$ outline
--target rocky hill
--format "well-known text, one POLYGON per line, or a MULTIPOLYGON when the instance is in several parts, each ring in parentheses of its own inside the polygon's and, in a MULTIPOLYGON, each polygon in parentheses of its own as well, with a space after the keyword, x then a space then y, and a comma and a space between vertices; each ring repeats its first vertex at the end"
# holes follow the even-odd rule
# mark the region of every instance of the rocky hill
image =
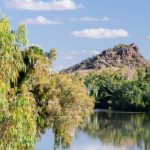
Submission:
POLYGON ((102 51, 103 52, 97 55, 87 59, 78 64, 75 65, 62 71, 62 72, 67 73, 71 73, 77 71, 81 71, 86 70, 84 71, 93 70, 99 70, 103 68, 114 67, 116 68, 126 66, 133 68, 142 66, 148 63, 141 54, 139 48, 133 43, 129 45, 120 44, 112 48, 102 51))

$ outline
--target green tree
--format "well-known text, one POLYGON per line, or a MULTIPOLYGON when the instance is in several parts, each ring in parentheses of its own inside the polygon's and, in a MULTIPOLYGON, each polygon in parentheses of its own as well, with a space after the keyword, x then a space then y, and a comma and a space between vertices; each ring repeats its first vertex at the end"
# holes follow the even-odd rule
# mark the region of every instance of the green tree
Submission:
POLYGON ((45 130, 45 128, 53 128, 55 135, 56 139, 61 138, 63 148, 71 144, 71 140, 76 128, 82 124, 92 111, 93 105, 93 101, 88 95, 84 84, 79 81, 74 79, 70 76, 59 74, 52 73, 50 69, 56 57, 56 50, 52 48, 50 52, 46 53, 40 48, 36 46, 27 47, 26 29, 24 25, 20 25, 17 31, 12 31, 10 21, 6 16, 1 16, 0 21, 0 91, 0 149, 5 149, 9 150, 14 149, 34 149, 34 145, 40 136, 45 130))
POLYGON ((116 110, 135 111, 149 111, 150 105, 150 66, 143 66, 142 68, 138 68, 135 72, 135 73, 132 78, 128 79, 126 76, 126 71, 125 71, 121 69, 116 71, 111 69, 107 69, 102 71, 98 73, 93 73, 88 75, 85 80, 85 84, 87 87, 89 91, 90 95, 95 97, 96 105, 97 106, 101 108, 111 108, 116 110))

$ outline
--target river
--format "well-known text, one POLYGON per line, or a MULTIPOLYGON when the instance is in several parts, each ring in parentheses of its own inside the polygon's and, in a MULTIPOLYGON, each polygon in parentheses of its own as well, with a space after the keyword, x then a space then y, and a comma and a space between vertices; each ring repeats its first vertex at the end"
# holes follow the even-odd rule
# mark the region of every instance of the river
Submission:
MULTIPOLYGON (((73 140, 71 148, 68 150, 150 150, 150 114, 146 113, 121 112, 102 110, 95 110, 94 114, 92 114, 84 128, 80 129, 77 130, 73 140)), ((37 150, 54 150, 54 139, 53 134, 51 129, 50 129, 46 131, 46 132, 41 138, 34 148, 37 150)))

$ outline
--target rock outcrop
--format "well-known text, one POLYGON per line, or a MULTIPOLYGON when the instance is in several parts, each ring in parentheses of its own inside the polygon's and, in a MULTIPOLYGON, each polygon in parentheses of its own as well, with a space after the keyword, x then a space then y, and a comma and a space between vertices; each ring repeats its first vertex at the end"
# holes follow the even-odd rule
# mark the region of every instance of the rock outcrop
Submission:
POLYGON ((133 68, 142 66, 147 64, 148 63, 141 54, 139 48, 133 43, 129 45, 120 44, 112 48, 102 51, 103 52, 99 54, 83 61, 82 62, 64 70, 62 70, 62 72, 69 73, 76 72, 74 71, 87 70, 99 70, 103 68, 114 67, 120 67, 127 66, 133 68))

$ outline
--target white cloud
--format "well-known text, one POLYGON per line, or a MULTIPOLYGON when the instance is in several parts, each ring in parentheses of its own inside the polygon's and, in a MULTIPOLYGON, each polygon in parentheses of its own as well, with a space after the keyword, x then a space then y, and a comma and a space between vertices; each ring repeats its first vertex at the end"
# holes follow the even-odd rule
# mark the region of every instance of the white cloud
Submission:
POLYGON ((146 37, 148 38, 149 39, 150 39, 150 35, 146 37))
POLYGON ((95 17, 91 17, 85 16, 86 17, 76 18, 70 18, 70 21, 75 22, 95 22, 99 21, 99 19, 95 17))
POLYGON ((100 53, 99 51, 95 50, 81 50, 81 53, 90 54, 96 55, 100 53))
POLYGON ((106 17, 101 18, 101 21, 105 22, 110 21, 110 18, 105 16, 106 17))
POLYGON ((85 38, 101 39, 106 38, 115 38, 128 37, 129 35, 127 31, 123 29, 116 29, 100 28, 89 28, 91 29, 86 29, 78 31, 76 31, 72 32, 72 35, 76 37, 85 38))
POLYGON ((35 18, 31 18, 24 20, 24 23, 28 24, 32 24, 33 26, 33 24, 38 25, 55 25, 62 24, 62 22, 54 20, 50 20, 42 16, 39 16, 35 18))
POLYGON ((76 18, 74 17, 70 18, 70 21, 75 22, 99 22, 97 21, 102 22, 106 22, 110 21, 110 18, 108 17, 99 18, 87 16, 83 16, 85 17, 76 18))
POLYGON ((7 7, 9 8, 18 9, 27 10, 31 10, 38 11, 36 10, 43 11, 57 11, 70 10, 74 10, 85 7, 81 4, 77 4, 72 0, 50 0, 46 2, 43 0, 6 0, 6 2, 5 2, 7 7))

